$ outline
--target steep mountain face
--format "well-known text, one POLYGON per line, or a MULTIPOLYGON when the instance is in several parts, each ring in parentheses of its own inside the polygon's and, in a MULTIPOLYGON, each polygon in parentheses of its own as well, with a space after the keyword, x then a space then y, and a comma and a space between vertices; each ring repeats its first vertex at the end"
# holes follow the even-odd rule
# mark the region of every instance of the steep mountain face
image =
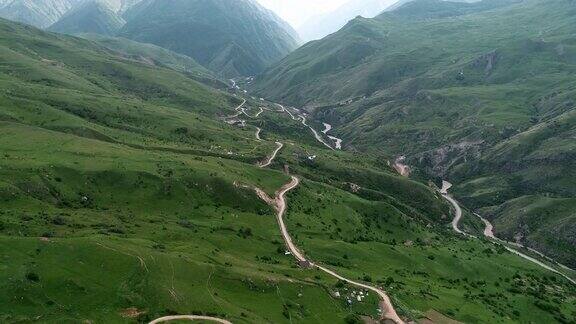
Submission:
POLYGON ((116 14, 120 14, 139 2, 141 0, 0 0, 0 17, 15 21, 32 25, 41 28, 47 28, 58 22, 62 17, 72 14, 74 18, 68 18, 62 25, 63 32, 69 32, 65 30, 87 30, 92 29, 101 30, 107 30, 110 25, 114 25, 118 23, 119 18, 102 11, 111 11, 116 14), (89 7, 95 12, 89 12, 89 7), (83 19, 88 20, 83 23, 83 19))
POLYGON ((334 125, 338 136, 348 139, 348 149, 375 151, 382 150, 408 156, 418 175, 451 178, 456 185, 456 193, 467 205, 496 220, 496 232, 507 238, 536 247, 572 265, 576 265, 576 255, 571 247, 576 231, 561 224, 576 221, 576 215, 565 208, 561 215, 546 212, 554 199, 569 201, 575 197, 574 150, 574 119, 576 52, 574 36, 576 32, 576 2, 563 0, 485 1, 473 3, 461 3, 421 0, 409 2, 373 19, 358 18, 347 24, 342 30, 319 41, 308 43, 268 70, 256 82, 253 89, 261 96, 308 108, 318 120, 326 120, 334 125), (536 209, 534 201, 542 201, 536 209))
POLYGON ((305 41, 321 39, 326 36, 337 31, 344 26, 349 21, 357 16, 361 16, 367 18, 372 18, 381 13, 389 7, 398 2, 398 0, 352 0, 334 11, 323 15, 313 17, 297 29, 299 34, 305 41))
POLYGON ((45 28, 56 22, 72 8, 84 0, 11 0, 10 2, 6 1, 0 11, 0 17, 19 22, 26 23, 41 28, 45 28))
MULTIPOLYGON (((56 32, 69 34, 88 33, 92 33, 111 36, 116 34, 123 26, 125 22, 117 12, 113 11, 112 7, 98 0, 85 2, 68 13, 57 22, 49 27, 48 30, 56 32)), ((116 7, 119 11, 122 8, 116 7)))
POLYGON ((229 1, 225 0, 146 0, 125 13, 126 24, 119 35, 141 42, 150 43, 190 56, 206 67, 226 77, 233 77, 241 75, 253 75, 259 73, 268 65, 280 59, 296 47, 298 42, 295 32, 275 15, 252 0, 229 1))

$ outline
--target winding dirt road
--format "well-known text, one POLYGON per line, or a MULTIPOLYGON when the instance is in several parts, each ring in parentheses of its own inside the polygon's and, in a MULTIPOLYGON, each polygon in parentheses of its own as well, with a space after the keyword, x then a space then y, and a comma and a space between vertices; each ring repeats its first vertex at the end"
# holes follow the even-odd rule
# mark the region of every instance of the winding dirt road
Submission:
MULTIPOLYGON (((316 268, 326 273, 331 276, 355 286, 372 291, 378 295, 381 300, 380 305, 382 319, 391 320, 397 324, 405 324, 403 320, 398 316, 392 303, 389 297, 383 289, 365 284, 348 279, 325 267, 314 263, 306 259, 304 255, 293 242, 284 221, 284 216, 287 209, 286 194, 300 185, 300 179, 295 176, 291 176, 291 181, 280 188, 275 194, 274 199, 259 188, 254 188, 259 197, 276 210, 277 222, 280 228, 283 239, 288 249, 297 261, 309 264, 311 268, 316 268)), ((176 315, 174 316, 168 316, 157 319, 148 324, 154 324, 176 320, 205 320, 225 324, 233 324, 223 319, 212 317, 188 315, 176 315)), ((304 116, 300 116, 296 118, 283 106, 278 104, 282 109, 283 112, 287 112, 293 120, 297 120, 301 119, 302 124, 312 130, 316 139, 326 146, 333 150, 331 146, 324 142, 320 135, 311 127, 306 124, 306 120, 304 116)), ((262 168, 268 167, 275 159, 279 151, 283 148, 284 144, 280 142, 276 142, 277 147, 266 161, 258 166, 262 168)), ((243 108, 245 101, 235 109, 240 110, 236 117, 243 113, 247 115, 243 108)), ((257 127, 256 138, 260 141, 260 133, 261 129, 257 127)), ((256 116, 262 113, 260 112, 256 116)))
POLYGON ((280 107, 282 111, 288 113, 288 114, 292 119, 296 121, 300 121, 303 125, 311 130, 316 140, 328 148, 334 151, 334 147, 333 147, 324 141, 322 137, 313 127, 309 126, 306 122, 306 118, 302 115, 298 115, 298 117, 296 117, 286 108, 283 105, 279 104, 275 104, 280 107))
POLYGON ((314 266, 328 274, 352 285, 372 291, 376 293, 381 299, 380 303, 380 307, 382 311, 382 319, 386 319, 391 320, 398 324, 404 324, 404 321, 398 316, 388 295, 381 289, 347 279, 330 270, 319 265, 314 265, 314 266))
POLYGON ((272 163, 276 157, 279 151, 283 148, 284 144, 280 142, 276 142, 277 147, 273 152, 267 159, 267 160, 259 165, 260 168, 264 168, 267 167, 272 164, 272 163))
POLYGON ((237 113, 235 114, 224 118, 225 120, 229 119, 236 118, 242 114, 244 114, 248 116, 243 108, 243 107, 246 103, 247 102, 246 99, 243 99, 243 101, 240 105, 235 108, 235 110, 237 113))
POLYGON ((154 324, 172 321, 179 320, 192 320, 190 321, 199 320, 210 321, 223 324, 232 324, 232 322, 223 319, 212 317, 206 316, 184 315, 175 315, 173 316, 168 316, 159 318, 152 321, 148 324, 154 324))
POLYGON ((298 261, 307 261, 303 254, 293 242, 289 233, 286 226, 283 218, 287 210, 287 206, 285 197, 286 193, 296 188, 300 183, 300 179, 294 176, 291 176, 291 181, 285 185, 276 193, 276 197, 272 201, 272 207, 276 210, 277 214, 277 221, 281 231, 281 233, 288 249, 297 260, 298 261))
MULTIPOLYGON (((501 243, 504 248, 510 252, 519 256, 538 265, 563 277, 572 283, 576 285, 576 280, 562 273, 550 266, 513 248, 506 245, 512 245, 521 248, 527 249, 545 259, 551 262, 556 262, 542 253, 533 249, 527 247, 523 245, 515 243, 502 240, 495 236, 493 232, 493 226, 490 221, 489 221, 478 214, 474 214, 484 222, 485 226, 483 233, 485 237, 492 241, 501 243)), ((569 270, 573 270, 561 264, 557 264, 569 270)))
POLYGON ((318 132, 312 127, 307 124, 306 122, 306 118, 304 116, 300 115, 301 123, 305 126, 309 128, 312 132, 317 141, 319 142, 328 148, 332 150, 334 150, 334 147, 333 147, 329 144, 325 142, 318 132))
POLYGON ((458 202, 450 195, 449 195, 448 191, 452 186, 451 182, 443 181, 442 189, 440 191, 444 198, 451 203, 451 204, 454 208, 455 212, 455 216, 452 221, 452 226, 455 232, 468 236, 468 234, 459 229, 458 225, 462 217, 462 210, 458 202))
MULTIPOLYGON (((514 243, 502 240, 496 237, 493 232, 493 225, 488 220, 477 214, 474 214, 482 220, 485 225, 485 228, 483 233, 485 237, 493 242, 501 244, 508 251, 545 269, 557 274, 563 277, 572 283, 576 285, 576 280, 573 279, 565 274, 542 262, 517 250, 510 247, 507 245, 513 245, 524 249, 524 246, 514 243)), ((462 212, 461 208, 456 200, 448 194, 448 190, 452 187, 452 184, 446 181, 443 181, 443 185, 440 191, 444 198, 448 200, 454 207, 456 215, 452 222, 452 226, 455 231, 460 234, 471 237, 476 237, 460 230, 458 226, 460 220, 462 216, 462 212)), ((534 252, 547 259, 550 259, 537 251, 531 250, 534 252)))
POLYGON ((270 198, 266 193, 259 189, 256 189, 258 196, 272 206, 277 211, 277 221, 287 248, 297 261, 302 262, 307 262, 312 268, 316 268, 338 279, 346 282, 352 285, 375 292, 381 298, 380 306, 382 313, 382 318, 391 320, 398 324, 404 324, 404 322, 397 314, 389 297, 384 290, 365 284, 348 279, 325 267, 308 260, 294 243, 289 233, 284 221, 284 216, 287 209, 287 205, 285 195, 290 191, 296 188, 300 182, 299 178, 291 175, 291 181, 285 185, 277 192, 274 199, 270 198))
MULTIPOLYGON (((286 194, 300 185, 300 179, 295 176, 291 176, 291 181, 280 188, 275 194, 274 199, 259 188, 255 188, 257 195, 264 201, 276 210, 277 222, 281 231, 282 236, 286 246, 295 259, 299 262, 307 263, 310 267, 319 269, 331 276, 355 286, 375 292, 381 298, 380 306, 382 313, 382 318, 394 321, 397 324, 404 324, 404 322, 397 314, 391 300, 384 290, 365 284, 348 279, 325 267, 314 263, 310 260, 306 259, 303 252, 295 245, 289 233, 284 220, 287 208, 286 198, 286 194)), ((271 164, 275 158, 278 152, 283 146, 281 142, 276 142, 278 147, 266 162, 259 167, 265 167, 271 164)), ((283 110, 291 115, 282 105, 279 105, 283 110)), ((300 116, 305 126, 305 118, 300 116)), ((318 134, 313 130, 316 135, 318 134)))
POLYGON ((264 111, 263 107, 259 107, 260 111, 254 116, 254 118, 258 118, 264 111))
MULTIPOLYGON (((280 228, 282 236, 287 248, 297 261, 309 264, 311 268, 316 268, 340 280, 342 280, 352 285, 375 292, 381 298, 380 306, 382 313, 382 319, 392 320, 397 324, 404 324, 404 321, 398 316, 392 303, 385 291, 380 288, 357 282, 346 278, 327 268, 317 264, 305 258, 304 254, 294 243, 283 220, 287 209, 286 194, 300 185, 300 179, 295 176, 291 176, 291 181, 280 188, 275 194, 274 198, 269 197, 262 189, 255 188, 257 195, 276 210, 277 222, 280 228)), ((300 116, 296 119, 284 106, 277 104, 282 110, 290 115, 293 120, 301 119, 303 125, 310 128, 318 141, 333 150, 333 148, 323 141, 319 134, 311 127, 306 124, 306 120, 304 116, 300 116)), ((284 143, 276 142, 278 146, 266 163, 259 166, 263 168, 270 165, 273 161, 280 150, 284 143)))

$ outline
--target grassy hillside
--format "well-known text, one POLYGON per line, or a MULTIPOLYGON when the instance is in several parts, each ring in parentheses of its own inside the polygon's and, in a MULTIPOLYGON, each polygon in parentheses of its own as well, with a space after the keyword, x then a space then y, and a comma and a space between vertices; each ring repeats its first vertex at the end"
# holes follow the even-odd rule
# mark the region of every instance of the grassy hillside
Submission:
POLYGON ((360 315, 377 316, 377 301, 372 294, 362 301, 346 302, 354 289, 316 271, 298 268, 286 252, 272 209, 258 198, 252 188, 257 186, 271 195, 290 179, 282 170, 285 166, 303 179, 303 185, 289 196, 288 226, 305 253, 333 269, 364 282, 375 282, 389 291, 404 319, 419 319, 436 313, 462 321, 522 322, 533 316, 549 322, 569 322, 575 313, 576 288, 558 276, 528 263, 490 243, 469 241, 452 233, 448 226, 451 217, 447 205, 432 187, 397 176, 385 161, 391 157, 338 152, 322 147, 301 124, 274 110, 274 105, 248 98, 246 110, 253 117, 260 107, 266 108, 259 118, 242 117, 248 124, 242 128, 225 123, 223 116, 231 115, 242 98, 212 89, 177 71, 126 57, 87 40, 42 32, 23 25, 0 21, 0 270, 0 321, 8 323, 38 321, 53 323, 84 321, 115 323, 145 322, 167 314, 207 314, 229 319, 235 323, 346 323, 360 315), (255 165, 273 150, 276 139, 287 144, 270 168, 262 169, 255 165), (262 142, 255 139, 254 126, 262 126, 262 142))
MULTIPOLYGON (((576 65, 574 2, 561 0, 489 1, 466 3, 421 0, 411 2, 373 19, 357 18, 339 32, 319 41, 307 44, 270 69, 255 81, 254 90, 260 95, 307 108, 317 119, 331 123, 337 136, 344 138, 349 150, 382 151, 397 155, 407 155, 417 177, 449 178, 458 185, 456 194, 473 208, 489 207, 493 210, 503 210, 505 201, 527 195, 548 196, 571 199, 575 194, 573 165, 574 155, 574 72, 576 65)), ((561 261, 576 265, 576 254, 555 253, 553 245, 524 232, 522 242, 542 249, 548 253, 562 256, 561 261)), ((548 234, 568 245, 572 244, 574 232, 552 231, 548 234)), ((507 230, 509 238, 528 230, 520 223, 516 223, 507 230)), ((543 227, 556 228, 555 220, 542 215, 543 227)), ((503 214, 490 214, 494 220, 502 218, 503 214)), ((574 223, 574 214, 566 215, 574 223)))
POLYGON ((0 27, 2 59, 1 134, 1 229, 3 278, 0 317, 2 322, 26 321, 39 318, 46 322, 81 320, 112 322, 144 321, 170 313, 214 313, 242 322, 283 322, 286 314, 305 322, 316 322, 316 316, 333 320, 344 317, 348 311, 334 303, 323 288, 327 279, 309 280, 307 274, 294 269, 291 261, 269 266, 268 255, 280 247, 275 222, 270 210, 251 190, 237 188, 236 183, 258 186, 271 193, 288 179, 285 175, 234 160, 254 160, 262 158, 274 145, 256 144, 250 133, 227 126, 216 118, 238 103, 236 99, 210 89, 176 72, 120 58, 88 41, 43 33, 31 28, 2 21, 0 27))

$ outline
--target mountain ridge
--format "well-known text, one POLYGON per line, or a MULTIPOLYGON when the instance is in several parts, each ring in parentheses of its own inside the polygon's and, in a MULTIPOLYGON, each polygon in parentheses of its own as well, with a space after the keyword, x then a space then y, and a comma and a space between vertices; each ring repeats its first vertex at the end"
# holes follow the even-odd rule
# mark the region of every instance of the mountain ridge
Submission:
POLYGON ((300 41, 297 34, 290 26, 271 11, 261 6, 254 0, 239 0, 231 2, 227 0, 143 0, 12 0, 0 9, 0 16, 29 24, 56 32, 71 34, 94 33, 109 36, 117 36, 157 45, 191 57, 223 78, 255 75, 274 62, 280 59, 297 47, 300 41))
POLYGON ((232 7, 225 0, 199 1, 188 1, 172 0, 168 2, 153 0, 148 0, 141 3, 126 13, 128 22, 119 34, 120 36, 147 43, 152 43, 192 57, 200 63, 227 78, 242 75, 246 76, 258 74, 264 67, 281 58, 296 47, 298 42, 293 31, 284 29, 288 26, 270 11, 251 0, 235 1, 232 7))

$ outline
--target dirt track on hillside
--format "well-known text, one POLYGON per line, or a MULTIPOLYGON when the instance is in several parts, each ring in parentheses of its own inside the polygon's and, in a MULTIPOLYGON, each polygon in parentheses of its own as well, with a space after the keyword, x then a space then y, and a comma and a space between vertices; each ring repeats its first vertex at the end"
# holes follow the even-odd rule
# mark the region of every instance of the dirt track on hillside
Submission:
POLYGON ((294 243, 289 233, 284 221, 284 216, 287 209, 286 194, 297 187, 300 183, 299 177, 291 176, 291 181, 277 191, 274 198, 269 197, 263 190, 257 188, 256 191, 259 197, 271 206, 276 210, 277 221, 281 231, 282 236, 289 251, 297 261, 303 264, 309 264, 310 267, 318 269, 340 280, 342 280, 352 285, 375 292, 381 299, 380 305, 382 312, 382 318, 391 320, 398 324, 403 324, 402 319, 398 316, 390 299, 386 292, 382 289, 348 279, 325 267, 308 260, 300 250, 294 243))
MULTIPOLYGON (((508 251, 543 268, 559 275, 563 277, 572 283, 576 285, 576 280, 573 279, 565 274, 542 262, 519 251, 507 245, 514 245, 524 249, 524 246, 502 240, 496 237, 493 232, 493 225, 486 219, 477 214, 474 214, 482 220, 485 225, 485 228, 483 234, 487 239, 500 244, 508 251)), ((460 230, 458 226, 462 216, 462 211, 458 202, 448 194, 448 190, 452 187, 452 184, 446 181, 443 181, 443 185, 440 191, 444 198, 452 204, 455 210, 455 216, 452 222, 453 229, 458 233, 466 236, 475 237, 460 230)), ((545 258, 548 258, 536 250, 532 252, 536 253, 545 258)))
POLYGON ((173 316, 167 316, 156 319, 150 322, 149 324, 154 324, 172 321, 179 320, 190 320, 192 321, 197 320, 210 321, 223 324, 232 324, 232 322, 223 319, 212 317, 206 316, 184 315, 175 315, 173 316))

